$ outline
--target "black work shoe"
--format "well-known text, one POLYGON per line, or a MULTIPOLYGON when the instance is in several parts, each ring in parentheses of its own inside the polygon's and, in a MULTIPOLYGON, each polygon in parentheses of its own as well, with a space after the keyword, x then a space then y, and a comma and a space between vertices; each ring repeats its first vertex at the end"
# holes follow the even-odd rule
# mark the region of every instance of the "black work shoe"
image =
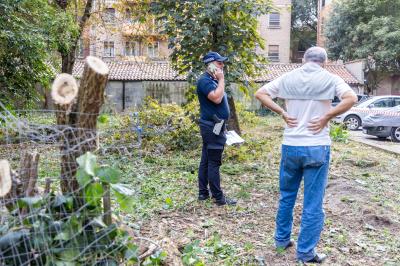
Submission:
POLYGON ((219 206, 227 205, 231 205, 232 206, 237 204, 237 200, 224 197, 220 200, 216 200, 215 203, 219 206))
POLYGON ((199 194, 198 199, 200 201, 204 201, 210 198, 210 196, 209 195, 199 194))
POLYGON ((312 259, 307 261, 303 261, 299 260, 299 262, 304 264, 309 263, 317 263, 319 264, 323 262, 327 257, 327 255, 321 253, 319 254, 317 253, 312 259))
POLYGON ((199 193, 198 200, 200 201, 204 201, 210 198, 212 198, 212 195, 210 190, 208 190, 208 194, 203 194, 199 193))

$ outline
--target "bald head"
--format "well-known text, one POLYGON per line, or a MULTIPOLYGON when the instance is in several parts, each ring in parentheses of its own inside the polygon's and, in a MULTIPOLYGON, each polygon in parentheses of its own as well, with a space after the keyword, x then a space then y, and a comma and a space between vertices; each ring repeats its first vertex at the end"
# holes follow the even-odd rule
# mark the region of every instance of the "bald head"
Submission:
POLYGON ((325 49, 321 47, 312 47, 308 49, 307 49, 304 55, 304 62, 312 62, 316 63, 323 64, 327 61, 327 53, 325 49))

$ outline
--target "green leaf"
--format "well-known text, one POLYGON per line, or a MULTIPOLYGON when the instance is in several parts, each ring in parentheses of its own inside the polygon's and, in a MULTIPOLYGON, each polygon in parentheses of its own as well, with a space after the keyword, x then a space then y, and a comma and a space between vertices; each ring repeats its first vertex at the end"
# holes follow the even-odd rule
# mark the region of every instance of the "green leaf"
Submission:
POLYGON ((71 239, 71 237, 70 232, 60 232, 59 235, 58 233, 54 239, 55 240, 61 240, 65 241, 71 239))
POLYGON ((92 205, 97 205, 99 204, 104 192, 102 185, 99 183, 92 183, 87 186, 85 192, 85 198, 88 203, 92 205))
POLYGON ((51 261, 53 262, 55 266, 75 266, 77 265, 76 262, 70 262, 64 261, 55 260, 51 261))
POLYGON ((38 196, 39 197, 26 197, 18 199, 18 205, 20 208, 27 207, 37 207, 41 205, 43 198, 38 196))
POLYGON ((132 197, 128 196, 122 194, 117 192, 118 191, 114 191, 114 193, 116 197, 118 203, 121 209, 127 212, 131 212, 134 206, 134 200, 132 197))
POLYGON ((81 233, 83 229, 82 225, 82 221, 79 219, 77 215, 73 215, 61 226, 63 231, 56 235, 55 240, 61 240, 65 241, 69 240, 73 238, 81 233))
POLYGON ((91 220, 90 224, 95 226, 98 227, 102 228, 106 228, 107 226, 103 221, 103 219, 101 215, 100 217, 96 217, 91 220))
POLYGON ((165 203, 163 207, 165 209, 169 209, 173 207, 173 202, 171 198, 169 197, 165 199, 165 203))
POLYGON ((17 231, 13 231, 9 232, 0 238, 0 247, 2 250, 6 250, 8 246, 17 245, 18 242, 19 243, 21 238, 24 237, 28 237, 30 234, 29 230, 25 229, 24 229, 17 231))
POLYGON ((104 123, 108 123, 109 121, 109 116, 107 114, 103 114, 99 116, 97 120, 98 122, 104 124, 104 123))
POLYGON ((73 202, 73 198, 71 197, 67 197, 61 194, 60 195, 56 195, 53 202, 52 206, 55 207, 59 207, 63 205, 64 205, 69 209, 73 208, 72 207, 73 202))
POLYGON ((85 172, 91 176, 95 176, 96 158, 96 156, 90 152, 88 152, 76 159, 79 165, 85 172))
POLYGON ((59 258, 63 261, 69 262, 73 262, 77 260, 79 257, 79 253, 80 255, 79 249, 72 247, 66 247, 63 252, 60 253, 59 258))
POLYGON ((96 176, 98 176, 101 181, 106 183, 110 183, 114 184, 119 182, 119 180, 120 172, 117 170, 113 168, 109 167, 101 167, 97 169, 96 170, 96 176))
POLYGON ((83 169, 79 168, 77 171, 76 176, 76 178, 79 184, 82 188, 89 184, 92 180, 92 176, 91 176, 83 169))
POLYGON ((133 196, 134 194, 134 190, 130 189, 128 185, 119 183, 115 184, 111 184, 111 188, 115 191, 121 194, 122 195, 129 196, 133 196))

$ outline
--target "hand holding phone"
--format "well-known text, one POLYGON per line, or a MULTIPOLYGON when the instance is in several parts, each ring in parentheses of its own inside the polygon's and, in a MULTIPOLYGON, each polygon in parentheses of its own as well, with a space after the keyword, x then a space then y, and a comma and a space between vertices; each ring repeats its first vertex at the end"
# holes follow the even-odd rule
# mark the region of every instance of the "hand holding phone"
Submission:
POLYGON ((222 77, 223 79, 223 70, 217 67, 215 64, 211 63, 210 63, 207 68, 210 73, 212 74, 215 79, 220 80, 222 77))
POLYGON ((215 75, 218 69, 218 68, 215 64, 211 63, 210 63, 207 68, 209 72, 213 75, 215 75))

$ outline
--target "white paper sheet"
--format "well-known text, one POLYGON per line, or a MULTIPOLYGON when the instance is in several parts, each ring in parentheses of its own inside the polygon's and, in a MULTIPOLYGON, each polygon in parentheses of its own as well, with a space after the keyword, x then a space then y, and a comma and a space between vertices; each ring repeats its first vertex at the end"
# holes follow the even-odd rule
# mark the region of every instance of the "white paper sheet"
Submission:
POLYGON ((228 131, 226 134, 227 139, 226 144, 229 145, 243 143, 245 140, 239 136, 236 132, 232 130, 233 131, 228 131))

